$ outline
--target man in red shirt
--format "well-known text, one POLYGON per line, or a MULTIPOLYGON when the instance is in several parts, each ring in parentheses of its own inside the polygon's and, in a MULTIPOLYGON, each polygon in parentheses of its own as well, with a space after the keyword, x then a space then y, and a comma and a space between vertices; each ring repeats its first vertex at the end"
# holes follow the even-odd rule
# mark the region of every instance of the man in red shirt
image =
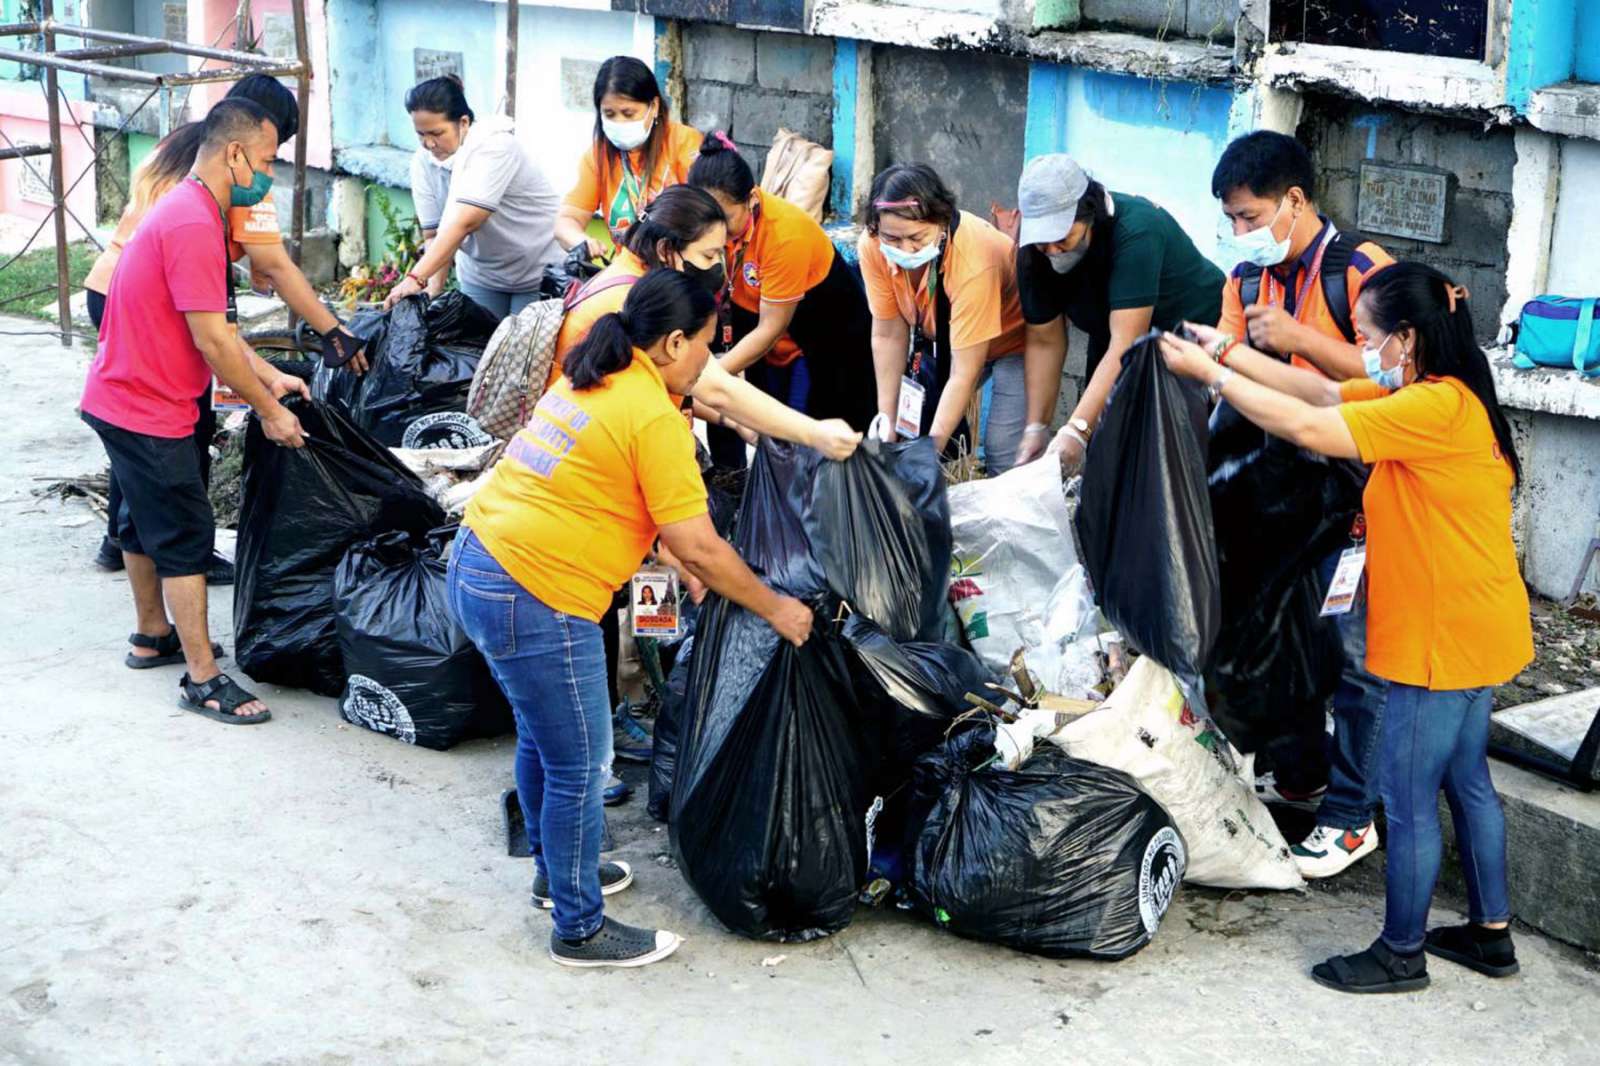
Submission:
POLYGON ((180 682, 179 706, 229 724, 255 724, 271 717, 266 706, 220 671, 208 632, 205 577, 216 526, 191 439, 198 414, 196 398, 214 377, 249 402, 271 441, 297 448, 305 443, 298 419, 278 401, 290 393, 309 395, 303 381, 272 368, 240 340, 234 320, 224 211, 236 201, 247 200, 270 172, 277 149, 276 127, 261 106, 246 100, 224 100, 205 118, 203 140, 191 175, 153 207, 127 245, 108 291, 99 347, 80 402, 82 418, 101 436, 124 497, 118 515, 119 537, 137 615, 127 666, 145 668, 184 661, 189 669, 180 682))

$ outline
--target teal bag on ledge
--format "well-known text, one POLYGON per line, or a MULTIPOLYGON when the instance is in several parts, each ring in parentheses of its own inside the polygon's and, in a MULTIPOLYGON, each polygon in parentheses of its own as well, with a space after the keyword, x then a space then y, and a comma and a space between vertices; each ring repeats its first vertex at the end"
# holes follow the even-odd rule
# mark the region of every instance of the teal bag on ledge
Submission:
POLYGON ((1600 329, 1595 328, 1597 297, 1581 298, 1541 295, 1526 303, 1520 314, 1513 365, 1520 369, 1540 367, 1577 370, 1587 377, 1600 376, 1600 329))

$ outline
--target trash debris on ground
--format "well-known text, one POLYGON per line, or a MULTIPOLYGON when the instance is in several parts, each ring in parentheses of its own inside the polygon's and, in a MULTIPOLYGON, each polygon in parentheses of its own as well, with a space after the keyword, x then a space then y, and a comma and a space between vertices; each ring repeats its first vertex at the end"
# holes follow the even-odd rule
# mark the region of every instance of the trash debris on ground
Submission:
POLYGON ((445 554, 454 526, 419 539, 403 532, 390 532, 352 546, 336 568, 333 589, 338 644, 347 678, 339 709, 347 721, 421 747, 444 751, 465 738, 501 735, 513 729, 510 708, 481 655, 451 615, 447 599, 445 554))
POLYGON ((1222 888, 1259 889, 1294 889, 1304 884, 1284 839, 1256 792, 1248 759, 1237 773, 1228 767, 1241 761, 1226 756, 1227 739, 1191 711, 1172 674, 1147 655, 1135 662, 1124 680, 1101 706, 1060 725, 1052 712, 1032 711, 1022 716, 1017 732, 1033 732, 1075 757, 1128 773, 1168 811, 1187 844, 1187 879, 1193 883, 1222 888))
POLYGON ((494 442, 465 412, 467 393, 483 350, 500 321, 461 292, 448 292, 434 299, 420 293, 403 299, 387 312, 367 312, 354 316, 346 328, 365 342, 369 369, 362 376, 349 369, 321 367, 313 378, 313 398, 334 406, 384 445, 413 448, 433 446, 468 447, 494 442))
POLYGON ((333 574, 347 550, 356 543, 394 530, 421 536, 444 523, 444 513, 426 494, 419 480, 384 447, 329 406, 292 398, 287 403, 309 437, 304 448, 288 449, 267 441, 258 419, 250 418, 246 432, 244 479, 237 552, 237 582, 234 594, 235 660, 256 681, 309 689, 325 696, 340 696, 346 679, 335 626, 333 574))
POLYGON ((1011 770, 996 761, 993 728, 981 724, 963 728, 917 761, 912 782, 907 891, 917 910, 958 935, 1049 957, 1125 958, 1152 939, 1178 888, 1185 869, 1185 843, 1167 813, 1126 774, 1072 758, 1047 744, 1011 770))

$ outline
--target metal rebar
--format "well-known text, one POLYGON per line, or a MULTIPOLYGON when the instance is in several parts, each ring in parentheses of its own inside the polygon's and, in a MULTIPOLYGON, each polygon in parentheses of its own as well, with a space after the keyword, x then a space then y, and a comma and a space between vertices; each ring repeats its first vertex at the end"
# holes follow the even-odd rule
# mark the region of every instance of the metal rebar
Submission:
POLYGON ((15 159, 31 156, 44 155, 51 153, 51 145, 24 144, 10 147, 0 148, 0 161, 15 159))
MULTIPOLYGON (((60 342, 63 348, 71 347, 70 330, 71 326, 65 192, 61 129, 60 99, 58 91, 58 76, 54 67, 46 67, 45 73, 50 133, 50 180, 52 193, 56 247, 58 324, 60 328, 60 342)), ((53 0, 40 0, 40 10, 44 25, 44 52, 54 52, 55 38, 48 28, 53 15, 53 0)))
POLYGON ((148 84, 160 84, 162 76, 154 73, 127 67, 117 67, 93 62, 64 59, 57 55, 42 52, 0 48, 0 59, 44 68, 48 70, 62 70, 111 79, 120 79, 148 84))
POLYGON ((37 34, 40 28, 37 22, 0 24, 0 36, 31 36, 37 34))
MULTIPOLYGON (((300 117, 300 129, 295 138, 293 193, 294 202, 290 236, 292 260, 298 268, 302 264, 305 216, 307 133, 310 124, 309 105, 310 72, 309 47, 304 0, 293 0, 292 7, 296 52, 299 69, 297 77, 297 101, 300 117)), ((297 316, 291 313, 290 324, 291 330, 297 323, 297 316)))
POLYGON ((17 302, 56 291, 58 286, 53 283, 24 293, 0 299, 0 306, 5 306, 17 302))
POLYGON ((514 118, 516 109, 519 30, 519 0, 508 0, 506 19, 507 50, 506 85, 506 100, 505 111, 508 118, 514 118))
POLYGON ((77 60, 90 60, 124 58, 168 52, 168 41, 154 41, 146 44, 107 45, 99 47, 56 51, 55 55, 62 58, 77 60))
POLYGON ((298 76, 301 66, 297 63, 283 63, 277 66, 265 67, 233 67, 205 69, 185 73, 160 75, 162 83, 175 87, 227 81, 235 81, 252 74, 263 74, 274 77, 298 76))
MULTIPOLYGON (((228 49, 215 48, 178 41, 167 41, 168 49, 177 54, 219 60, 257 69, 276 65, 274 57, 228 49)), ((52 23, 48 28, 56 34, 84 39, 131 44, 145 44, 156 40, 147 36, 62 23, 52 23)))

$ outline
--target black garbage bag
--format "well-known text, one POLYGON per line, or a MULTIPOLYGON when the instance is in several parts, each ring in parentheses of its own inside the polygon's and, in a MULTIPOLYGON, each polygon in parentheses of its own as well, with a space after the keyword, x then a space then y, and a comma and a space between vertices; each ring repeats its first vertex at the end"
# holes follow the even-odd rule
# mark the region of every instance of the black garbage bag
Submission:
POLYGON ((679 647, 652 729, 652 748, 646 812, 657 821, 668 821, 673 781, 677 759, 678 740, 687 694, 688 677, 692 669, 694 637, 690 636, 679 647))
POLYGON ((1125 958, 1152 939, 1183 877, 1186 853, 1182 838, 1164 809, 1123 772, 1070 758, 1053 745, 1043 743, 1015 772, 994 761, 993 728, 984 725, 963 729, 918 761, 913 778, 904 860, 910 868, 905 887, 915 908, 955 934, 1049 957, 1125 958))
POLYGON ((832 591, 898 641, 936 641, 943 633, 953 543, 943 473, 929 437, 892 445, 867 442, 846 462, 820 464, 804 527, 832 591))
POLYGON ((309 437, 302 449, 283 448, 267 440, 257 419, 250 418, 246 432, 242 500, 238 529, 234 603, 235 661, 254 680, 308 689, 333 698, 342 693, 346 678, 336 633, 332 586, 334 570, 352 544, 396 529, 421 536, 444 523, 445 515, 424 490, 421 482, 383 447, 330 407, 292 398, 287 402, 309 437))
POLYGON ((387 533, 350 547, 335 571, 333 587, 338 643, 348 677, 339 704, 346 721, 421 747, 444 751, 465 738, 500 735, 513 729, 510 707, 480 653, 460 628, 449 609, 444 552, 451 529, 420 540, 404 532, 387 533))
MULTIPOLYGON (((810 940, 847 926, 866 867, 865 813, 871 798, 866 785, 875 760, 872 731, 860 718, 846 646, 821 623, 804 648, 793 648, 759 617, 713 594, 700 611, 679 732, 670 814, 673 847, 682 874, 717 918, 735 932, 759 939, 810 940)), ((820 602, 828 589, 801 524, 820 458, 809 450, 763 440, 748 479, 735 538, 738 552, 770 585, 809 602, 820 602)))
POLYGON ((1208 679, 1211 715, 1237 749, 1248 754, 1285 735, 1319 735, 1326 704, 1338 682, 1342 660, 1337 620, 1320 616, 1322 594, 1319 563, 1348 543, 1351 526, 1360 510, 1367 470, 1359 463, 1320 456, 1264 432, 1223 401, 1210 418, 1209 483, 1221 584, 1222 622, 1208 679))
POLYGON ((483 351, 499 322, 497 318, 457 290, 432 299, 421 293, 401 300, 384 317, 382 326, 358 321, 357 337, 368 331, 366 352, 369 368, 365 376, 348 369, 324 368, 313 381, 313 395, 320 401, 339 405, 355 423, 385 445, 413 447, 437 446, 441 430, 455 434, 448 443, 457 447, 490 441, 465 413, 467 393, 483 351), (417 425, 430 414, 440 416, 417 425))
MULTIPOLYGON (((366 380, 351 369, 325 366, 318 357, 310 383, 313 400, 334 408, 347 419, 353 419, 357 401, 366 380)), ((357 313, 343 327, 364 344, 363 351, 370 364, 382 350, 391 316, 388 312, 370 310, 357 313)))
POLYGON ((1152 657, 1190 685, 1198 699, 1198 680, 1209 662, 1220 624, 1220 585, 1206 475, 1207 413, 1204 392, 1198 384, 1177 377, 1165 367, 1153 331, 1128 351, 1087 454, 1075 526, 1085 566, 1098 604, 1109 621, 1137 651, 1152 657))

